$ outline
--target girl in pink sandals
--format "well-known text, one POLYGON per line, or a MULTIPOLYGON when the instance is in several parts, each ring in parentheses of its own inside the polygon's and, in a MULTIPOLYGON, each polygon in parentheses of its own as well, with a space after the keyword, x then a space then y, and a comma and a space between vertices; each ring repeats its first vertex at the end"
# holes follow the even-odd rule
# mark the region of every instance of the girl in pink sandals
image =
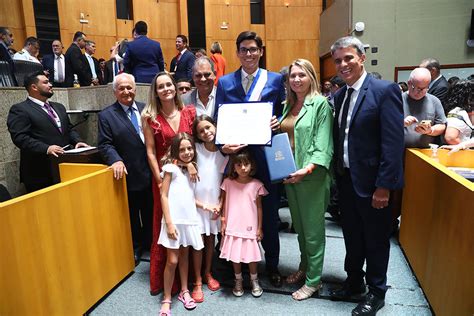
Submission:
POLYGON ((248 263, 250 272, 251 294, 255 297, 260 297, 263 292, 258 280, 257 268, 257 264, 261 259, 261 254, 258 242, 263 238, 262 228, 262 197, 268 194, 262 182, 251 177, 256 173, 256 164, 248 150, 244 150, 232 156, 230 164, 231 170, 229 177, 224 180, 221 187, 224 204, 224 211, 221 217, 221 232, 223 237, 222 241, 220 258, 232 261, 235 275, 235 285, 233 289, 233 294, 238 297, 244 295, 241 263, 248 263))
POLYGON ((189 246, 196 250, 200 250, 204 247, 201 236, 198 216, 195 203, 194 185, 190 180, 186 167, 180 167, 195 162, 195 146, 192 137, 185 133, 178 133, 173 139, 169 152, 163 164, 162 171, 161 201, 163 213, 160 236, 157 242, 167 248, 167 260, 164 272, 164 292, 160 315, 171 316, 171 290, 174 280, 176 265, 179 269, 181 288, 178 298, 184 305, 186 309, 191 310, 196 307, 196 302, 191 296, 188 289, 188 272, 189 246))

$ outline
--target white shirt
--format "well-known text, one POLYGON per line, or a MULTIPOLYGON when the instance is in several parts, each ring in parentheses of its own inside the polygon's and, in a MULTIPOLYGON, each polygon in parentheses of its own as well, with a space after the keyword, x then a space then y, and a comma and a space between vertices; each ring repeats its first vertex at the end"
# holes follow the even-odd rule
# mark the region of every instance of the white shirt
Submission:
POLYGON ((35 57, 31 55, 30 54, 27 50, 23 48, 22 50, 14 54, 13 59, 16 60, 21 60, 33 62, 41 64, 40 63, 40 61, 35 57))
POLYGON ((199 97, 199 92, 200 91, 196 90, 196 106, 195 104, 196 112, 197 116, 204 114, 205 114, 211 117, 214 117, 215 107, 215 103, 216 87, 214 86, 212 91, 209 97, 208 101, 206 105, 203 104, 199 97))
MULTIPOLYGON (((353 88, 354 90, 352 93, 351 98, 349 102, 349 107, 347 117, 346 127, 344 133, 343 151, 344 167, 346 168, 350 168, 349 164, 348 141, 348 137, 353 108, 354 108, 356 102, 361 88, 364 81, 367 75, 367 71, 366 73, 365 69, 362 75, 352 86, 347 86, 346 94, 342 103, 344 106, 347 96, 347 92, 349 88, 353 88)), ((341 120, 343 109, 341 107, 338 119, 339 126, 341 126, 341 120)))
MULTIPOLYGON (((141 116, 138 108, 135 102, 133 102, 133 103, 131 106, 134 110, 137 117, 138 124, 140 132, 139 135, 143 143, 144 141, 144 137, 141 119, 141 116)), ((129 120, 131 121, 131 115, 129 111, 129 106, 124 105, 119 102, 122 108, 125 112, 129 120)))
POLYGON ((87 53, 85 53, 86 60, 88 61, 91 71, 92 75, 92 79, 97 79, 97 74, 96 74, 94 62, 92 56, 87 53))
MULTIPOLYGON (((249 80, 248 77, 249 74, 246 73, 242 67, 241 72, 241 80, 242 86, 245 92, 245 89, 247 85, 249 80)), ((259 68, 257 68, 257 69, 254 73, 250 74, 254 77, 253 78, 252 80, 255 80, 255 78, 259 70, 259 68)))
POLYGON ((63 54, 59 55, 60 56, 53 54, 54 56, 54 81, 56 82, 64 82, 65 76, 65 59, 63 54), (58 68, 59 70, 59 65, 61 65, 62 71, 63 76, 62 81, 59 80, 59 73, 58 68), (61 60, 61 64, 59 64, 59 59, 61 60))
MULTIPOLYGON (((38 99, 28 96, 28 99, 37 104, 49 115, 47 108, 43 105, 48 101, 44 102, 38 99)), ((61 128, 61 122, 59 117, 57 113, 51 105, 50 106, 52 111, 55 115, 56 125, 57 123, 58 128, 61 128)))

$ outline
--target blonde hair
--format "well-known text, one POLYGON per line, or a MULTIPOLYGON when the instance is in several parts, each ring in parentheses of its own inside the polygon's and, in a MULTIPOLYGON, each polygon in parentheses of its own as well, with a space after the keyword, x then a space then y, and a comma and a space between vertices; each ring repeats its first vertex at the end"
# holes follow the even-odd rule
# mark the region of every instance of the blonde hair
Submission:
POLYGON ((286 103, 292 107, 296 102, 297 97, 295 92, 291 88, 289 82, 293 66, 297 66, 303 69, 310 79, 310 89, 305 98, 311 98, 315 96, 320 95, 319 87, 319 83, 317 77, 316 72, 311 62, 305 59, 295 59, 289 66, 288 72, 288 76, 286 80, 287 90, 287 94, 286 103))
POLYGON ((166 71, 162 71, 157 74, 154 78, 150 86, 148 103, 146 105, 142 113, 143 122, 147 122, 148 119, 151 119, 152 122, 157 123, 156 117, 160 112, 162 110, 162 106, 161 101, 158 96, 156 91, 157 85, 156 83, 158 78, 161 76, 168 76, 171 80, 175 88, 175 94, 174 99, 175 105, 180 112, 183 108, 183 105, 179 96, 177 92, 178 91, 176 82, 172 76, 166 71))

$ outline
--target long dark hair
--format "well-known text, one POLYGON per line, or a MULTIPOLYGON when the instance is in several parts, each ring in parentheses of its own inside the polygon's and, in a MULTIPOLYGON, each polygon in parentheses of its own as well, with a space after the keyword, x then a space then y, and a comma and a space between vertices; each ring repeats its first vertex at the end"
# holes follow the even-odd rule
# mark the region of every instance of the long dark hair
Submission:
POLYGON ((455 107, 459 107, 469 113, 474 110, 474 80, 459 80, 450 87, 447 98, 445 104, 447 111, 454 109, 455 107))
POLYGON ((162 165, 179 162, 180 161, 179 154, 180 145, 183 140, 188 140, 193 148, 194 152, 194 155, 192 159, 192 162, 196 162, 196 152, 195 143, 193 139, 189 134, 182 132, 179 133, 173 137, 171 144, 166 155, 161 159, 162 165))
POLYGON ((210 123, 215 127, 216 127, 215 121, 209 116, 205 114, 203 114, 196 117, 193 123, 192 130, 193 136, 196 143, 203 143, 203 141, 199 139, 197 129, 198 124, 203 121, 206 121, 210 123))
POLYGON ((254 176, 257 170, 256 163, 254 159, 249 150, 245 149, 243 149, 243 150, 236 154, 231 155, 230 158, 230 169, 229 178, 234 180, 234 179, 238 178, 238 174, 235 170, 235 165, 241 163, 247 163, 251 165, 251 167, 250 176, 254 176))

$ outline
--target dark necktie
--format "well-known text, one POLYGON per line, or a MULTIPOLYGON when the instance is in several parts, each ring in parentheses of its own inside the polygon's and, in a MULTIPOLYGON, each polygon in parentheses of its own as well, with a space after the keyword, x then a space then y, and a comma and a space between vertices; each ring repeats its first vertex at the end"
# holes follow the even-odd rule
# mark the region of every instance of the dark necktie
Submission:
POLYGON ((53 111, 52 107, 48 104, 50 103, 45 102, 44 105, 44 106, 47 111, 48 116, 49 116, 52 121, 59 129, 62 133, 62 128, 58 126, 57 116, 56 115, 53 111))
POLYGON ((112 68, 114 68, 114 77, 118 75, 120 70, 119 67, 119 63, 116 61, 114 61, 114 66, 116 66, 112 68))
POLYGON ((352 87, 347 90, 347 96, 343 105, 339 131, 338 153, 337 158, 337 171, 339 175, 344 175, 344 146, 345 132, 347 123, 347 119, 351 97, 354 90, 352 87))
POLYGON ((132 106, 130 106, 128 110, 130 113, 130 117, 132 124, 134 127, 138 135, 140 135, 140 130, 137 117, 134 110, 132 106))

